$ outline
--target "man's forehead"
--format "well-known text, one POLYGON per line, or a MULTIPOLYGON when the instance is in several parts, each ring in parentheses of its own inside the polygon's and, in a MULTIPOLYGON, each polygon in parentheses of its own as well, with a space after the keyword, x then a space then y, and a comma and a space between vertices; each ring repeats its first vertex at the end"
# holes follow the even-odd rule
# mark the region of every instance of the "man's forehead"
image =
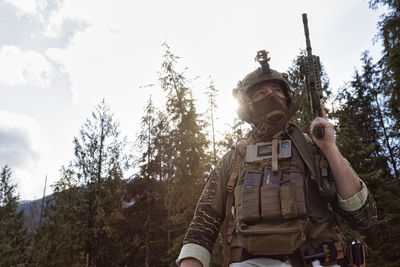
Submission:
POLYGON ((253 86, 257 89, 260 89, 266 86, 276 86, 282 88, 282 87, 278 82, 274 81, 266 81, 259 83, 253 86))
POLYGON ((262 89, 267 86, 276 86, 282 89, 283 89, 281 85, 277 82, 273 81, 264 81, 259 83, 258 83, 252 86, 248 91, 250 96, 256 92, 257 91, 262 89))

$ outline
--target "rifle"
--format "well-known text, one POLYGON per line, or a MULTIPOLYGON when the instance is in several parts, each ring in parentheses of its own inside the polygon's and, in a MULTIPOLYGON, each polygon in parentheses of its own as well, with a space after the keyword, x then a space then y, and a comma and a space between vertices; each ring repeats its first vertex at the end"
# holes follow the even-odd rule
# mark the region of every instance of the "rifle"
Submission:
MULTIPOLYGON (((301 75, 305 77, 306 83, 306 89, 309 97, 311 110, 311 115, 313 118, 321 116, 321 101, 322 96, 321 75, 321 66, 320 62, 319 57, 312 54, 311 41, 310 43, 308 24, 307 14, 302 14, 305 35, 306 39, 306 43, 307 55, 303 59, 300 69, 301 75)), ((317 124, 314 128, 313 132, 315 137, 321 141, 324 137, 324 129, 321 124, 317 124)))
MULTIPOLYGON (((307 14, 302 14, 304 29, 306 40, 307 55, 302 59, 300 70, 301 76, 305 77, 306 83, 305 83, 310 102, 311 111, 311 115, 313 118, 321 116, 321 100, 322 96, 321 75, 321 66, 319 57, 312 54, 311 41, 310 43, 308 24, 307 14)), ((315 156, 319 163, 320 173, 319 182, 318 182, 320 190, 325 196, 330 197, 334 196, 336 192, 336 188, 333 180, 328 174, 328 163, 324 155, 319 149, 318 152, 315 156)), ((314 136, 319 140, 324 140, 324 127, 320 124, 316 124, 313 130, 314 136)))

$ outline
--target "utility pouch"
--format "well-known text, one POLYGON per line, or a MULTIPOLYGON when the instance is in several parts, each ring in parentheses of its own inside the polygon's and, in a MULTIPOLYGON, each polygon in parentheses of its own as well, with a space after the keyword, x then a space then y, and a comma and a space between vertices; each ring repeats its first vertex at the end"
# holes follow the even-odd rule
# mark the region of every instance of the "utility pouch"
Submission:
POLYGON ((260 219, 260 187, 262 175, 262 171, 248 170, 245 175, 245 180, 242 188, 241 205, 241 210, 239 219, 244 222, 252 222, 256 221, 260 219))
POLYGON ((240 242, 235 241, 237 245, 245 248, 252 255, 256 256, 261 255, 267 255, 292 254, 297 249, 306 241, 305 229, 308 221, 304 220, 286 220, 278 223, 274 222, 264 222, 260 224, 252 225, 237 225, 237 230, 239 234, 240 242))
POLYGON ((281 185, 280 190, 281 213, 284 219, 288 219, 297 217, 297 210, 296 206, 295 195, 294 184, 292 183, 288 180, 281 185))
POLYGON ((264 173, 263 180, 263 184, 261 188, 261 215, 262 219, 266 220, 270 219, 281 218, 280 190, 280 183, 282 175, 282 169, 277 173, 272 172, 271 168, 265 168, 264 173))

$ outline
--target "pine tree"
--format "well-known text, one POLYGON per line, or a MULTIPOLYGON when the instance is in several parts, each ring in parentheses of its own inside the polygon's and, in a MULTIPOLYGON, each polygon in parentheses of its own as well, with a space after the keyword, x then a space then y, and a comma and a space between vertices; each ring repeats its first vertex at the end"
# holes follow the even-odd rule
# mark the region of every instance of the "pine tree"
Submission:
POLYGON ((84 197, 87 204, 86 214, 88 229, 86 237, 86 248, 87 264, 93 266, 112 265, 116 263, 120 249, 119 241, 120 235, 118 229, 124 218, 122 211, 122 203, 124 195, 123 170, 125 163, 125 156, 123 152, 125 143, 120 137, 119 125, 115 122, 108 106, 104 100, 96 108, 92 114, 92 118, 87 120, 81 129, 79 136, 74 139, 75 151, 75 157, 73 164, 78 178, 87 188, 84 192, 84 197))
POLYGON ((151 143, 152 134, 152 130, 154 123, 155 119, 152 115, 154 114, 154 108, 152 104, 151 97, 146 108, 146 115, 142 119, 142 129, 144 130, 140 136, 141 141, 147 144, 147 152, 143 155, 146 161, 146 165, 142 167, 143 178, 145 178, 146 186, 144 193, 146 201, 146 215, 144 231, 145 241, 144 239, 145 255, 145 267, 150 267, 150 234, 151 212, 151 199, 153 195, 151 194, 151 190, 148 186, 150 185, 151 175, 152 170, 151 167, 152 155, 153 151, 151 143))
POLYGON ((160 266, 162 260, 165 256, 168 249, 167 242, 167 236, 163 228, 167 215, 163 200, 166 193, 166 188, 162 172, 160 171, 163 164, 161 161, 165 146, 161 145, 163 141, 162 135, 165 135, 165 128, 163 123, 158 120, 163 120, 163 116, 156 118, 156 111, 150 96, 145 109, 145 113, 142 118, 141 129, 137 141, 138 149, 142 154, 138 161, 139 171, 128 184, 127 195, 134 203, 127 209, 126 213, 130 218, 131 226, 126 229, 132 239, 130 244, 135 244, 128 253, 129 255, 126 260, 129 265, 160 266))
POLYGON ((209 85, 207 88, 205 93, 207 97, 209 106, 208 107, 207 111, 209 114, 209 120, 211 123, 211 127, 212 143, 211 141, 212 149, 212 161, 213 167, 215 167, 217 163, 218 159, 217 152, 217 144, 215 134, 215 118, 216 120, 215 114, 216 110, 218 107, 216 103, 216 99, 218 92, 219 91, 215 88, 213 80, 211 80, 209 85))
POLYGON ((172 243, 169 252, 168 262, 172 265, 178 254, 186 230, 192 218, 195 207, 205 181, 208 172, 210 168, 210 159, 205 151, 208 145, 206 138, 203 132, 204 124, 200 119, 196 111, 194 100, 187 80, 182 73, 176 70, 176 65, 178 57, 173 54, 167 44, 164 44, 165 52, 160 73, 160 80, 162 89, 167 93, 166 109, 171 129, 169 134, 169 138, 172 149, 169 159, 173 164, 173 174, 168 181, 168 191, 167 202, 169 213, 168 219, 171 224, 168 230, 170 231, 172 243))
POLYGON ((119 241, 122 237, 121 225, 125 224, 122 208, 124 193, 123 169, 125 164, 125 155, 123 151, 125 142, 121 140, 118 123, 114 122, 113 116, 104 100, 92 113, 92 117, 82 126, 79 136, 74 138, 75 158, 68 168, 62 168, 61 179, 55 184, 53 196, 48 200, 43 219, 43 224, 39 228, 36 236, 34 248, 35 253, 32 260, 36 265, 56 266, 60 265, 67 266, 105 266, 118 265, 123 258, 123 250, 119 241))
POLYGON ((0 266, 16 266, 19 264, 25 264, 27 259, 27 249, 29 242, 26 229, 24 227, 24 220, 23 211, 17 212, 18 202, 18 197, 15 192, 16 186, 11 183, 11 169, 7 166, 2 167, 0 175, 0 266))

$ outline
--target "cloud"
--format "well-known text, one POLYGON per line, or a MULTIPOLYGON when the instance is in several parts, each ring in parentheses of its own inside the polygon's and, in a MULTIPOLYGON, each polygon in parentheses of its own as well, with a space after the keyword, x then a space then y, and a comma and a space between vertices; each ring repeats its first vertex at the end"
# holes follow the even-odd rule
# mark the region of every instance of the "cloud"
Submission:
POLYGON ((35 86, 44 87, 48 86, 52 70, 51 65, 45 57, 34 51, 23 51, 19 48, 14 46, 3 46, 0 50, 0 73, 2 73, 0 80, 3 83, 8 86, 14 86, 25 83, 35 86))
POLYGON ((17 13, 19 17, 23 16, 23 15, 35 13, 38 9, 39 5, 39 1, 33 0, 6 0, 5 2, 10 4, 14 6, 17 10, 17 13))
POLYGON ((79 19, 75 19, 67 17, 58 16, 57 14, 51 16, 48 24, 43 34, 47 38, 63 40, 64 44, 68 44, 71 39, 77 32, 84 31, 89 24, 84 21, 79 19))
POLYGON ((37 151, 38 147, 39 128, 37 122, 32 118, 22 115, 5 111, 0 111, 0 164, 3 165, 7 164, 14 168, 29 169, 33 167, 37 161, 39 156, 37 151))
POLYGON ((11 45, 20 47, 23 50, 34 50, 38 52, 44 53, 47 48, 66 48, 70 40, 77 32, 82 31, 89 25, 81 19, 77 19, 73 14, 64 14, 63 9, 64 3, 60 0, 0 0, 0 45, 11 45))

